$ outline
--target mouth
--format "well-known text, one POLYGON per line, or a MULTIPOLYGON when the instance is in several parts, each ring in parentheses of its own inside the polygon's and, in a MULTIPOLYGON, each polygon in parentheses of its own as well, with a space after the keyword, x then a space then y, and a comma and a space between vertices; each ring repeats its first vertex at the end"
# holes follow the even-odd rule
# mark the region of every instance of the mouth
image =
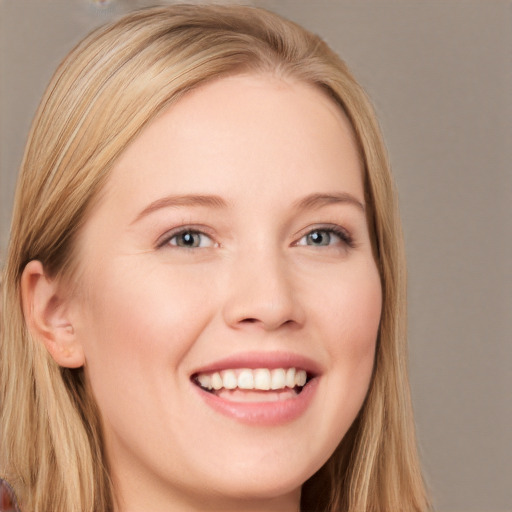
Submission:
POLYGON ((288 367, 280 368, 232 368, 219 371, 203 372, 194 374, 191 378, 192 382, 202 390, 224 400, 235 402, 274 402, 292 399, 301 394, 303 390, 314 377, 304 368, 288 367))
POLYGON ((298 420, 310 411, 324 370, 315 360, 297 354, 275 351, 273 352, 251 352, 235 354, 197 369, 190 376, 191 383, 204 403, 212 410, 236 421, 253 426, 272 427, 289 423, 298 420))

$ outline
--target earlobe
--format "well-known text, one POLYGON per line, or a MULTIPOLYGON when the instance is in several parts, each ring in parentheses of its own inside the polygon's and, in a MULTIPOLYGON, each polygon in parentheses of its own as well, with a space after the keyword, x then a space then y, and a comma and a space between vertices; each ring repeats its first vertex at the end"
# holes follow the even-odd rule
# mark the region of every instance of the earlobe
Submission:
POLYGON ((68 300, 62 293, 58 280, 47 276, 40 261, 33 260, 26 265, 21 278, 21 293, 23 310, 28 329, 33 337, 43 343, 54 360, 61 366, 71 368, 78 368, 84 364, 84 357, 83 348, 77 337, 72 321, 69 314, 70 310, 68 300))

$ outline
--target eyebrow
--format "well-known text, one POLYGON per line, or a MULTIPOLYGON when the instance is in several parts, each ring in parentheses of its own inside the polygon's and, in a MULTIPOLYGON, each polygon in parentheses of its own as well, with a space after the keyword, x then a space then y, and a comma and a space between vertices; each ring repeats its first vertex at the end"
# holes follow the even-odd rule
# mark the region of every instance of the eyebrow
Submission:
MULTIPOLYGON (((218 209, 223 209, 228 207, 228 203, 222 197, 215 195, 211 195, 190 194, 188 195, 174 195, 161 198, 152 202, 137 215, 131 224, 134 224, 144 217, 155 211, 163 208, 188 206, 203 207, 208 207, 218 209)), ((295 202, 294 207, 299 210, 314 209, 333 204, 345 203, 354 205, 364 213, 366 206, 354 196, 348 193, 343 192, 341 193, 329 194, 317 193, 311 194, 295 202)))
POLYGON ((294 206, 300 210, 321 208, 321 207, 335 204, 344 203, 354 205, 364 213, 366 209, 364 204, 354 196, 348 193, 342 192, 338 193, 329 194, 317 193, 311 194, 297 201, 294 206))
POLYGON ((167 196, 152 202, 137 215, 131 224, 138 222, 142 218, 157 210, 164 208, 188 206, 203 207, 207 207, 219 209, 225 208, 229 205, 224 199, 219 196, 213 195, 207 195, 191 194, 189 195, 167 196))

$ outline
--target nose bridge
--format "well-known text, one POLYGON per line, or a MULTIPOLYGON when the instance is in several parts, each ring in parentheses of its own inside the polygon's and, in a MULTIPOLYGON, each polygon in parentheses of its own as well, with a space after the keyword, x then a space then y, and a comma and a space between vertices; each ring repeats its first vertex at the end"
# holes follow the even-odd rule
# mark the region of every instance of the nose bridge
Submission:
POLYGON ((227 324, 233 327, 240 327, 250 324, 256 324, 266 330, 274 330, 285 324, 303 324, 304 317, 299 298, 294 292, 295 284, 291 270, 281 250, 268 244, 257 248, 248 248, 238 253, 230 268, 227 295, 224 307, 224 317, 227 324))

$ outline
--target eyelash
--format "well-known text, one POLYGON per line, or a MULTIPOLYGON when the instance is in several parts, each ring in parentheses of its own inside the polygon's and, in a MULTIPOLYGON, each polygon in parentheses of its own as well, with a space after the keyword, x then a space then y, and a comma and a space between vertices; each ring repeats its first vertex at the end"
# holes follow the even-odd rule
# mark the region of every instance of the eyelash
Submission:
MULTIPOLYGON (((298 241, 293 244, 295 246, 309 244, 298 244, 301 240, 315 233, 325 233, 329 234, 329 242, 331 242, 331 235, 335 236, 345 245, 350 248, 354 248, 355 244, 353 238, 345 229, 335 225, 329 226, 321 226, 310 230, 300 237, 298 241)), ((165 236, 165 238, 157 243, 157 249, 169 245, 183 249, 191 249, 202 248, 198 246, 187 247, 169 243, 175 238, 189 234, 190 235, 196 235, 208 237, 212 242, 210 246, 219 246, 219 244, 215 242, 209 234, 199 229, 196 229, 192 227, 184 227, 170 233, 165 236)), ((316 247, 327 247, 333 245, 329 243, 328 245, 319 245, 316 247)))
MULTIPOLYGON (((330 235, 334 235, 339 238, 341 242, 345 245, 350 248, 354 248, 355 246, 354 240, 347 230, 339 226, 335 225, 331 225, 327 226, 320 226, 310 230, 304 235, 294 245, 299 245, 299 241, 306 237, 310 236, 314 233, 328 233, 330 237, 330 235)), ((317 247, 325 247, 321 245, 317 247)))
POLYGON ((185 227, 179 228, 177 230, 167 234, 162 240, 157 243, 157 247, 160 248, 169 245, 182 249, 190 249, 201 248, 199 247, 192 247, 180 246, 177 244, 171 244, 170 242, 175 238, 189 234, 192 235, 196 235, 205 236, 212 240, 212 245, 219 246, 213 240, 211 236, 203 230, 191 227, 185 227))

